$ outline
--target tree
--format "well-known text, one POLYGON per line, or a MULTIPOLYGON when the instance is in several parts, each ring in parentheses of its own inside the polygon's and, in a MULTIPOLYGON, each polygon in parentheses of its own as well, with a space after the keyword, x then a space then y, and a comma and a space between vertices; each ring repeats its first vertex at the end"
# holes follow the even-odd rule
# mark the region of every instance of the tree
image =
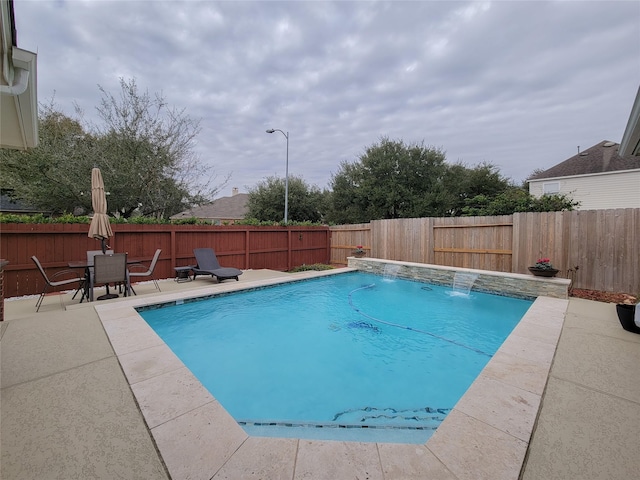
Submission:
POLYGON ((451 165, 446 163, 444 153, 439 149, 418 144, 406 145, 401 141, 393 141, 383 138, 379 143, 367 148, 358 161, 351 163, 343 161, 338 172, 332 178, 331 186, 333 190, 327 219, 333 223, 361 223, 376 219, 437 216, 484 215, 499 215, 522 211, 552 211, 573 209, 576 203, 563 196, 548 196, 537 199, 502 175, 497 167, 487 162, 470 168, 461 163, 451 165))
POLYGON ((383 137, 379 143, 367 148, 364 154, 355 163, 341 162, 339 172, 332 176, 331 186, 333 190, 329 220, 338 223, 356 223, 367 222, 374 219, 403 218, 438 215, 445 211, 448 204, 449 196, 445 190, 442 179, 447 170, 444 153, 439 149, 418 144, 406 145, 401 141, 392 141, 383 137))
POLYGON ((571 211, 580 205, 580 202, 574 200, 569 196, 565 194, 556 194, 548 195, 549 194, 538 197, 533 197, 532 206, 532 211, 539 212, 564 211, 571 211))
POLYGON ((199 121, 194 121, 181 110, 168 107, 163 97, 157 93, 153 99, 148 92, 139 93, 135 80, 120 80, 121 91, 118 99, 100 87, 103 97, 97 110, 105 126, 99 131, 101 158, 100 166, 103 170, 104 182, 113 193, 109 198, 109 209, 128 217, 137 210, 146 216, 167 217, 192 205, 202 203, 213 196, 226 182, 212 189, 210 185, 214 177, 210 175, 210 168, 204 167, 193 152, 193 143, 200 130, 199 121))
MULTIPOLYGON (((247 218, 254 218, 261 221, 281 222, 284 217, 285 179, 274 176, 270 176, 248 191, 248 209, 247 218)), ((325 202, 324 198, 326 194, 317 187, 308 185, 301 177, 289 176, 288 187, 288 221, 308 222, 320 222, 322 218, 321 209, 325 202)))
POLYGON ((165 218, 188 207, 208 201, 227 182, 212 188, 211 168, 203 165, 193 151, 193 145, 199 130, 199 122, 190 119, 183 110, 170 109, 160 94, 152 98, 147 92, 140 93, 134 80, 120 80, 121 91, 118 99, 99 86, 103 96, 98 112, 104 124, 93 127, 83 124, 81 113, 76 107, 76 118, 64 115, 55 107, 53 100, 47 105, 41 106, 39 114, 40 130, 39 146, 27 152, 1 151, 3 170, 2 188, 12 190, 14 196, 53 213, 91 211, 90 180, 92 166, 101 168, 107 192, 109 213, 127 218, 135 214, 165 218))
POLYGON ((463 214, 463 210, 468 204, 469 200, 478 197, 492 199, 514 187, 510 180, 502 176, 498 168, 494 165, 486 162, 471 168, 459 163, 450 166, 443 181, 447 192, 451 195, 451 207, 447 213, 451 216, 459 216, 463 214))
POLYGON ((80 209, 79 213, 87 213, 91 208, 91 197, 90 192, 91 184, 90 169, 96 158, 96 138, 85 131, 78 119, 71 118, 57 111, 52 100, 49 104, 41 105, 39 113, 39 146, 28 151, 0 150, 0 157, 3 169, 2 188, 11 191, 12 196, 23 200, 30 204, 55 213, 70 212, 80 209))
POLYGON ((563 194, 545 195, 539 198, 534 197, 525 189, 518 187, 513 187, 491 198, 485 195, 478 195, 467 200, 467 204, 462 210, 462 214, 466 216, 499 215, 507 215, 519 212, 543 212, 572 210, 580 204, 563 194))

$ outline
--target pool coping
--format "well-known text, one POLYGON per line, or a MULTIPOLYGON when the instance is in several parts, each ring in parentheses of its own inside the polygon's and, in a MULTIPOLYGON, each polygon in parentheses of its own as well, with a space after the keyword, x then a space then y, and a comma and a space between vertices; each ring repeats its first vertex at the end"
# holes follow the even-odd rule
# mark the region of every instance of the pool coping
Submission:
POLYGON ((205 291, 171 293, 150 298, 136 298, 110 305, 96 305, 96 310, 163 460, 172 478, 239 478, 248 472, 268 478, 342 478, 359 476, 371 478, 425 478, 426 472, 436 478, 480 479, 518 478, 536 420, 568 304, 568 299, 538 297, 513 331, 430 439, 424 445, 292 439, 249 436, 200 383, 138 314, 134 308, 149 305, 260 287, 342 273, 357 269, 341 269, 337 271, 304 272, 292 278, 277 278, 252 282, 215 284, 205 291))

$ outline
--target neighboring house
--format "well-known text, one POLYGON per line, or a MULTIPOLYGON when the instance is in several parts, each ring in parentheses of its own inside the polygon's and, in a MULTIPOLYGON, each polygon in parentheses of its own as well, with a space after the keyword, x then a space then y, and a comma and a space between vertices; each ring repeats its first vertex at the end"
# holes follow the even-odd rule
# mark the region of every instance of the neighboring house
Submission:
POLYGON ((22 215, 30 215, 39 213, 48 214, 50 213, 26 204, 20 200, 16 200, 12 198, 3 190, 0 194, 0 213, 22 215))
POLYGON ((190 209, 169 217, 173 220, 177 220, 195 217, 197 219, 210 222, 215 225, 232 224, 236 221, 244 219, 248 209, 247 205, 249 194, 238 193, 238 189, 234 187, 232 191, 232 196, 228 197, 223 197, 215 200, 211 203, 190 209))
POLYGON ((17 36, 14 13, 13 0, 0 0, 0 55, 1 59, 0 72, 0 148, 24 149, 37 146, 38 141, 37 62, 37 54, 17 48, 17 36))
POLYGON ((539 197, 545 194, 565 194, 575 201, 580 202, 578 210, 610 209, 621 208, 640 208, 640 157, 632 155, 620 156, 618 152, 621 145, 610 141, 604 141, 534 176, 529 181, 529 191, 534 197, 539 197))

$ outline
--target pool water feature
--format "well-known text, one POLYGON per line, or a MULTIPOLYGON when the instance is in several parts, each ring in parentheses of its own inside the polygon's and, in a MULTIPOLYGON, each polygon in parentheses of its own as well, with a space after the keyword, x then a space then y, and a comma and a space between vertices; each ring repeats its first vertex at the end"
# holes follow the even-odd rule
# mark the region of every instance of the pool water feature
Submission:
POLYGON ((400 270, 400 265, 394 264, 386 264, 384 268, 384 274, 383 276, 385 280, 392 280, 396 279, 400 270))
POLYGON ((424 443, 475 378, 530 305, 528 301, 473 292, 466 298, 452 297, 450 288, 397 279, 387 283, 378 275, 351 273, 302 282, 221 296, 212 299, 141 312, 142 316, 235 419, 252 435, 418 443, 424 443))
POLYGON ((454 276, 453 287, 453 291, 460 294, 465 295, 470 294, 472 288, 479 275, 475 273, 456 272, 454 276))

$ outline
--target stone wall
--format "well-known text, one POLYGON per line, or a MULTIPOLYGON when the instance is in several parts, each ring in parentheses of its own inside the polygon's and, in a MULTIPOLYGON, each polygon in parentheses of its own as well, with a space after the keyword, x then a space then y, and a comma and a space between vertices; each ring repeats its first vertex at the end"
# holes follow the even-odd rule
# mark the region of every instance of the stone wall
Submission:
POLYGON ((397 277, 411 279, 439 285, 452 286, 456 272, 477 274, 478 276, 472 287, 472 291, 477 291, 523 298, 534 298, 540 296, 544 296, 564 299, 568 298, 570 279, 536 277, 531 275, 488 271, 388 260, 348 257, 348 266, 363 271, 383 275, 386 265, 397 265, 397 277))

